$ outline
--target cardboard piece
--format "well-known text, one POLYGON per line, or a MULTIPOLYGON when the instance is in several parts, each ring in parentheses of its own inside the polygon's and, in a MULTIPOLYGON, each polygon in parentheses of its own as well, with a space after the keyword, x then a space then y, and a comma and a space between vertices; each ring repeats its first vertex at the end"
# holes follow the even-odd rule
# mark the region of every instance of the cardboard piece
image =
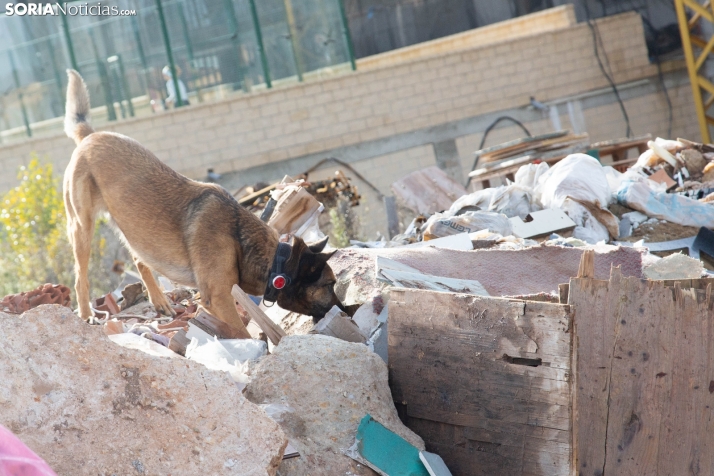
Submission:
POLYGON ((514 236, 525 239, 547 235, 551 233, 573 229, 576 225, 574 221, 561 209, 548 209, 534 212, 527 216, 525 221, 518 216, 509 219, 514 236))
POLYGON ((431 247, 467 251, 473 250, 473 245, 468 233, 461 233, 458 234, 426 241, 423 241, 406 245, 399 248, 408 248, 431 247))
POLYGON ((651 180, 658 183, 662 183, 666 185, 667 190, 669 190, 677 185, 677 182, 668 175, 664 169, 659 169, 658 171, 648 177, 650 181, 651 180))
POLYGON ((420 451, 419 455, 420 459, 424 465, 431 476, 453 476, 449 470, 440 456, 436 454, 425 451, 420 451))

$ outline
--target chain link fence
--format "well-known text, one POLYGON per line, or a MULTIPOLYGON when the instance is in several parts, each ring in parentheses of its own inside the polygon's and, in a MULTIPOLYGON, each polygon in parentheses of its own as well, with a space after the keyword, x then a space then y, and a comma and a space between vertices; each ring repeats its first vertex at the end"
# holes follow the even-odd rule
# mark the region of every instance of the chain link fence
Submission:
POLYGON ((0 144, 61 131, 67 68, 77 68, 86 80, 92 99, 93 123, 97 125, 122 118, 148 115, 166 108, 217 100, 354 69, 354 59, 341 0, 135 0, 105 1, 88 4, 114 7, 128 14, 111 16, 62 14, 42 16, 0 16, 0 144), (179 91, 168 102, 170 91, 179 91))

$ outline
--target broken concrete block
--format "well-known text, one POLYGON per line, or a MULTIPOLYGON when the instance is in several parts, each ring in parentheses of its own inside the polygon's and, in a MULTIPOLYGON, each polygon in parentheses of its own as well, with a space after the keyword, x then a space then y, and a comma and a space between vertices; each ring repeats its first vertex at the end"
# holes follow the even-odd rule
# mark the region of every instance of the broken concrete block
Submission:
POLYGON ((237 387, 225 374, 208 370, 199 364, 180 358, 170 359, 150 356, 141 352, 117 346, 105 337, 101 327, 87 325, 67 308, 59 306, 41 306, 18 317, 0 313, 0 398, 0 422, 18 436, 60 475, 197 474, 229 474, 275 475, 287 443, 284 432, 260 408, 245 399, 237 387))
POLYGON ((572 229, 576 226, 575 222, 561 209, 546 209, 539 211, 533 212, 526 216, 525 221, 516 216, 509 219, 514 236, 521 238, 532 238, 572 229))
POLYGON ((680 253, 675 253, 659 260, 653 264, 644 268, 643 273, 646 279, 654 280, 689 279, 697 279, 701 277, 704 270, 701 260, 691 258, 680 253))
POLYGON ((363 343, 367 340, 367 335, 363 333, 354 321, 345 313, 335 306, 313 327, 309 334, 319 334, 334 337, 348 342, 363 343))
POLYGON ((399 421, 388 383, 388 372, 386 364, 365 346, 319 335, 285 337, 272 354, 261 359, 252 369, 252 382, 248 384, 245 394, 250 401, 261 404, 278 403, 294 408, 294 413, 285 414, 281 426, 302 457, 283 461, 279 473, 294 476, 360 474, 365 475, 374 473, 343 454, 342 450, 352 445, 359 422, 368 413, 420 450, 424 449, 423 441, 399 421))

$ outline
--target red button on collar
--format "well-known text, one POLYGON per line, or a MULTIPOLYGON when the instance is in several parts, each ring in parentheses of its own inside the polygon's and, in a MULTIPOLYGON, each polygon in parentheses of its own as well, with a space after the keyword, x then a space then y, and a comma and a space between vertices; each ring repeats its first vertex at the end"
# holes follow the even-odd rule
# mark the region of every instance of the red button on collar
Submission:
POLYGON ((277 276, 273 279, 272 284, 275 289, 281 289, 285 287, 286 283, 286 279, 284 276, 280 275, 278 276, 277 276))

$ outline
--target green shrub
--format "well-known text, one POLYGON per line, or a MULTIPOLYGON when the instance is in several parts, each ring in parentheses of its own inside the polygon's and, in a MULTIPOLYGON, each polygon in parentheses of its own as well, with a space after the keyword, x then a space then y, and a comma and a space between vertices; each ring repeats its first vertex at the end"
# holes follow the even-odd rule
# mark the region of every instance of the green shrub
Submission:
MULTIPOLYGON (((37 157, 33 156, 28 166, 21 167, 18 174, 20 185, 10 191, 0 199, 0 296, 30 290, 44 283, 63 284, 73 289, 74 283, 74 259, 71 246, 67 237, 65 211, 59 185, 59 178, 54 175, 52 164, 41 164, 37 157)), ((107 228, 106 221, 99 219, 94 236, 90 261, 90 272, 91 296, 96 297, 114 289, 111 285, 118 279, 102 264, 107 242, 103 232, 107 228)))

